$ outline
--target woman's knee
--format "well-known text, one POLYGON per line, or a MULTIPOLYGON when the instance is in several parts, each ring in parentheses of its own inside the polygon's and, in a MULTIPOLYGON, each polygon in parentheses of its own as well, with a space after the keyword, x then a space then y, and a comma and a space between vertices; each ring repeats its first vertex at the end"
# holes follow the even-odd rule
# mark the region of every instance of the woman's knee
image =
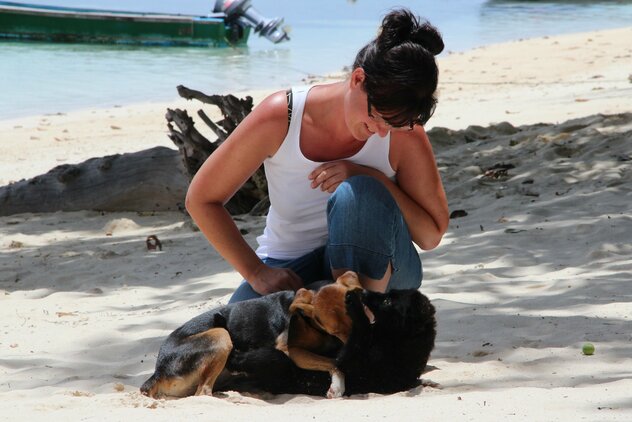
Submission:
POLYGON ((401 213, 392 197, 384 185, 376 179, 366 176, 354 176, 341 184, 329 200, 327 213, 329 237, 327 244, 327 252, 332 268, 336 269, 345 268, 361 272, 371 278, 381 278, 390 260, 396 252, 397 239, 402 235, 402 230, 406 230, 401 213), (365 273, 359 269, 366 267, 365 263, 370 263, 371 270, 365 273))
POLYGON ((398 213, 399 210, 392 196, 386 187, 378 180, 370 176, 362 175, 358 175, 350 178, 341 183, 329 199, 328 203, 327 212, 329 218, 340 216, 349 222, 349 217, 363 219, 360 217, 374 215, 377 211, 383 216, 384 211, 390 214, 394 212, 398 213))
POLYGON ((406 271, 405 279, 418 283, 421 277, 420 272, 414 271, 415 264, 419 268, 419 257, 415 256, 417 262, 411 262, 411 250, 415 252, 409 232, 399 208, 387 188, 377 179, 366 176, 355 176, 342 183, 330 199, 328 206, 329 237, 327 245, 327 252, 332 269, 351 269, 373 279, 381 279, 390 263, 395 271, 399 272, 410 265, 414 266, 412 271, 406 271))
POLYGON ((357 175, 349 178, 342 182, 335 191, 331 198, 341 197, 344 199, 350 199, 379 198, 383 196, 391 196, 386 187, 377 179, 371 176, 365 175, 357 175))

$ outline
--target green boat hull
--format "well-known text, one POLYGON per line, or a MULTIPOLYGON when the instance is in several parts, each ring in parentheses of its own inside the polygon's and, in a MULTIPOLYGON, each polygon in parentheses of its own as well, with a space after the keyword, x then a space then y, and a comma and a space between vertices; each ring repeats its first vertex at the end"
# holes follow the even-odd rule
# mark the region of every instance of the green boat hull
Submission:
POLYGON ((222 17, 201 17, 182 15, 168 15, 152 13, 111 12, 82 9, 19 7, 3 6, 4 2, 0 2, 0 38, 19 40, 29 40, 55 42, 70 42, 116 44, 165 45, 186 46, 201 46, 222 47, 246 44, 251 29, 237 24, 228 25, 222 17))

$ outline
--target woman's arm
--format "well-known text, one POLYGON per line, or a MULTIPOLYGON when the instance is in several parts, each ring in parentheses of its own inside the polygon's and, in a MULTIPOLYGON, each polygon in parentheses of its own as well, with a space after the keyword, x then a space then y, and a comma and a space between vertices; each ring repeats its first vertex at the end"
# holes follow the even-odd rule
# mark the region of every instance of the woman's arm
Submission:
POLYGON ((190 184, 186 198, 186 208, 205 236, 214 247, 252 286, 255 291, 261 294, 266 294, 281 290, 295 290, 303 286, 300 278, 290 270, 272 268, 265 265, 243 238, 236 225, 224 206, 228 201, 260 166, 265 159, 277 151, 287 133, 287 104, 284 92, 278 92, 268 97, 246 117, 224 142, 205 162, 198 171, 190 184))
POLYGON ((396 184, 390 181, 387 185, 401 209, 414 241, 421 249, 428 250, 435 248, 439 244, 449 225, 449 214, 447 200, 430 142, 423 127, 417 125, 414 130, 409 132, 393 132, 391 144, 392 154, 391 161, 396 172, 396 184))

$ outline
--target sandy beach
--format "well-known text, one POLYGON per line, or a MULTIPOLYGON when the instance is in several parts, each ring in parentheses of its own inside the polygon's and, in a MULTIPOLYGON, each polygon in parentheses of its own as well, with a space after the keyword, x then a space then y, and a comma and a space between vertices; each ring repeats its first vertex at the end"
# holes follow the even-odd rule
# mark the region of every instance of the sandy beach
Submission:
MULTIPOLYGON (((160 343, 178 325, 213 306, 225 303, 241 279, 180 213, 104 213, 93 211, 22 214, 0 218, 0 420, 211 420, 401 420, 632 421, 632 174, 632 28, 501 43, 440 57, 440 103, 428 127, 452 211, 458 211, 438 249, 422 253, 424 280, 421 289, 437 307, 438 338, 424 378, 436 385, 392 395, 370 395, 331 400, 303 395, 251 396, 235 392, 171 401, 153 400, 140 395, 137 388, 152 372, 160 343), (163 243, 163 251, 147 251, 145 238, 156 234, 163 243), (582 355, 583 343, 595 344, 594 356, 582 355)), ((200 105, 177 100, 163 104, 143 104, 0 121, 0 186, 41 174, 60 164, 77 163, 90 158, 160 146, 175 148, 166 135, 165 108, 188 108, 193 115, 200 105)), ((236 219, 252 247, 265 222, 260 217, 243 216, 236 219)), ((273 90, 251 93, 256 103, 273 90)), ((208 107, 206 113, 215 118, 218 112, 208 107)), ((211 137, 200 122, 198 128, 211 137)))

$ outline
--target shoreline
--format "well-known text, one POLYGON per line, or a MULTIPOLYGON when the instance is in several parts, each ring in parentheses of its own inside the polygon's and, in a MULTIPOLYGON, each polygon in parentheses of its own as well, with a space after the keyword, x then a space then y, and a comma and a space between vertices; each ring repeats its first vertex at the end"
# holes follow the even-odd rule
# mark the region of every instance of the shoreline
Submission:
MULTIPOLYGON (((147 104, 170 104, 179 100, 178 96, 174 94, 171 99, 166 97, 158 99, 134 101, 121 101, 120 104, 104 107, 100 107, 96 105, 79 107, 71 109, 60 111, 44 113, 27 113, 9 117, 0 116, 0 123, 7 121, 17 121, 34 117, 41 117, 79 113, 86 110, 102 110, 114 108, 126 108, 130 107, 134 108, 147 104)), ((441 61, 453 55, 468 53, 475 50, 490 48, 494 48, 508 44, 523 42, 528 42, 532 40, 547 38, 565 37, 566 36, 572 37, 578 35, 622 30, 630 27, 628 26, 622 26, 622 27, 608 28, 587 31, 563 32, 558 34, 537 36, 529 38, 518 38, 501 41, 492 41, 487 44, 476 45, 462 49, 446 49, 437 60, 441 61)), ((296 81, 296 85, 309 84, 311 80, 329 79, 345 73, 344 69, 349 65, 343 65, 341 69, 336 69, 321 73, 306 73, 301 79, 296 81)), ((243 91, 242 90, 234 91, 239 93, 250 92, 266 92, 275 91, 268 85, 263 85, 243 91)), ((285 85, 277 87, 279 90, 285 89, 285 85)), ((226 94, 226 92, 216 92, 216 94, 226 94)))
MULTIPOLYGON (((599 113, 612 114, 630 111, 632 107, 625 98, 632 98, 632 69, 628 66, 632 58, 632 47, 626 44, 632 37, 632 27, 620 29, 538 38, 480 47, 463 53, 453 53, 439 59, 440 75, 438 107, 426 128, 445 127, 457 130, 472 125, 484 126, 509 120, 514 125, 541 123, 555 123, 599 113)), ((166 108, 185 108, 193 115, 203 104, 179 99, 171 102, 144 103, 112 108, 92 108, 65 114, 39 115, 0 121, 0 153, 1 159, 0 186, 22 178, 28 178, 44 173, 59 164, 80 162, 93 157, 135 151, 155 146, 175 147, 168 138, 164 116, 166 108), (36 158, 27 152, 32 149, 40 152, 36 158)), ((256 106, 273 89, 233 94, 239 96, 252 95, 256 106)), ((307 79, 311 83, 326 80, 339 80, 343 72, 325 78, 307 79)), ((211 118, 219 118, 219 111, 207 105, 204 109, 211 118)), ((212 140, 214 135, 200 121, 197 127, 212 140)))

